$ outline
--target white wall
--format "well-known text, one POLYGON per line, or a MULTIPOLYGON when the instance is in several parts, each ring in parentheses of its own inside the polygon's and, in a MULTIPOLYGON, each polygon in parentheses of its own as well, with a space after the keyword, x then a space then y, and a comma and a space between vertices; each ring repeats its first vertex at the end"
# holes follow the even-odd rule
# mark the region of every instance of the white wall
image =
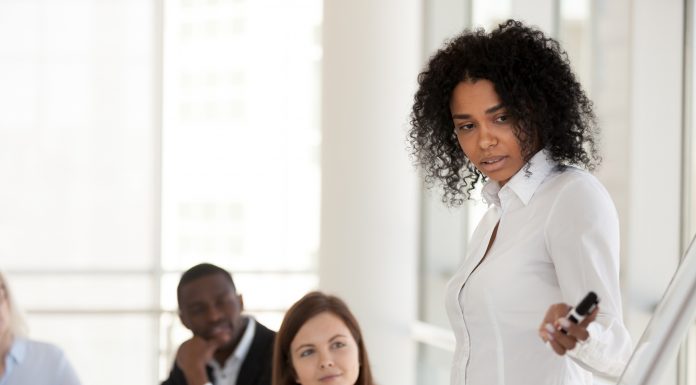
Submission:
MULTIPOLYGON (((595 59, 593 73, 593 97, 602 130, 602 153, 604 161, 598 175, 613 197, 620 215, 622 231, 622 281, 625 321, 636 342, 640 337, 677 266, 680 253, 681 195, 682 88, 684 80, 682 75, 684 2, 673 0, 663 2, 619 0, 610 2, 594 1, 595 37, 595 59)), ((662 384, 676 384, 676 370, 669 370, 662 380, 662 384)))
POLYGON ((415 372, 415 346, 410 337, 410 324, 415 319, 417 307, 418 203, 418 180, 416 171, 410 162, 406 148, 406 134, 409 111, 421 62, 421 3, 417 0, 399 0, 379 1, 362 0, 358 1, 328 1, 324 3, 322 113, 322 183, 321 230, 319 262, 319 288, 343 297, 361 322, 376 379, 380 384, 414 384, 415 372))
POLYGON ((683 31, 684 3, 679 0, 668 0, 659 2, 640 0, 632 3, 631 48, 631 99, 630 118, 631 126, 628 138, 629 152, 628 172, 629 176, 628 217, 622 221, 628 232, 626 251, 625 276, 626 298, 629 326, 635 331, 643 328, 643 316, 659 300, 677 265, 680 256, 681 184, 682 97, 683 79, 683 31))

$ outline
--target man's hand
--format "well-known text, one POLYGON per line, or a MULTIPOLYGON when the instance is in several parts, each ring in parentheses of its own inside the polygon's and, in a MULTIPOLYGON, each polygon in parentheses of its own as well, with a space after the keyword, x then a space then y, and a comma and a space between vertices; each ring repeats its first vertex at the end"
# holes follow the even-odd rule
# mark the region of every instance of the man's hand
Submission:
POLYGON ((220 339, 206 340, 199 336, 195 336, 184 342, 179 348, 176 357, 176 363, 185 375, 188 385, 203 385, 209 382, 206 371, 206 365, 213 357, 214 353, 222 343, 220 339))
POLYGON ((596 319, 599 309, 598 305, 581 323, 576 324, 567 320, 566 317, 571 308, 568 304, 559 303, 550 306, 539 328, 539 335, 558 355, 563 355, 568 351, 574 349, 577 344, 586 341, 589 337, 587 326, 596 319), (568 334, 562 333, 561 328, 566 330, 568 334))

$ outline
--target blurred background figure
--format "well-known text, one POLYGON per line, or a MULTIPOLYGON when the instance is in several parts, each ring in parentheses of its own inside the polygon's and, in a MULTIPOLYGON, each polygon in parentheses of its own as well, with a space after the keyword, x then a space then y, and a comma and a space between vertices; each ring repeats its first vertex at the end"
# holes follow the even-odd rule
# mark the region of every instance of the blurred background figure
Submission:
POLYGON ((74 369, 61 349, 53 345, 28 339, 26 335, 26 326, 18 308, 12 296, 11 291, 4 276, 0 271, 0 385, 79 385, 80 381, 74 369))
POLYGON ((176 362, 167 380, 161 385, 200 385, 213 383, 217 385, 270 385, 271 377, 271 362, 275 333, 267 328, 252 317, 241 314, 244 309, 242 296, 238 294, 231 274, 218 266, 207 263, 203 263, 192 267, 182 275, 177 291, 180 318, 184 326, 192 332, 193 336, 180 345, 176 357, 176 362))

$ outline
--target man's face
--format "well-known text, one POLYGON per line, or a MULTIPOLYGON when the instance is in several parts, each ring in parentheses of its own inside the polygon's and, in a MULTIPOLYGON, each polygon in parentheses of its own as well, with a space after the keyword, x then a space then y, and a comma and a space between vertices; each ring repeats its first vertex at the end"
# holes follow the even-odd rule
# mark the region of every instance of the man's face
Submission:
POLYGON ((196 335, 207 340, 218 340, 222 346, 237 340, 241 333, 244 324, 241 315, 243 304, 241 296, 237 295, 230 281, 222 274, 212 274, 199 278, 184 285, 180 289, 180 318, 183 324, 196 335))

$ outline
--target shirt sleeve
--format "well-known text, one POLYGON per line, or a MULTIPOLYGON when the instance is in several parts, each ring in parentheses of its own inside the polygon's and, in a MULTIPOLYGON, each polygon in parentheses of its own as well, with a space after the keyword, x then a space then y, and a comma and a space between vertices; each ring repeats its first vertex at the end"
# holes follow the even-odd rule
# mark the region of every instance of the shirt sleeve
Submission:
POLYGON ((584 368, 603 376, 619 377, 631 355, 632 347, 631 339, 622 319, 622 310, 619 280, 619 225, 616 210, 609 195, 600 182, 590 175, 574 174, 579 177, 569 181, 559 192, 551 209, 549 219, 544 229, 546 245, 555 267, 563 301, 573 306, 590 291, 594 291, 600 299, 598 316, 594 322, 588 326, 589 339, 568 352, 568 356, 584 368))
POLYGON ((59 371, 57 379, 56 384, 63 385, 81 385, 78 375, 65 354, 61 350, 61 354, 59 362, 59 371))

